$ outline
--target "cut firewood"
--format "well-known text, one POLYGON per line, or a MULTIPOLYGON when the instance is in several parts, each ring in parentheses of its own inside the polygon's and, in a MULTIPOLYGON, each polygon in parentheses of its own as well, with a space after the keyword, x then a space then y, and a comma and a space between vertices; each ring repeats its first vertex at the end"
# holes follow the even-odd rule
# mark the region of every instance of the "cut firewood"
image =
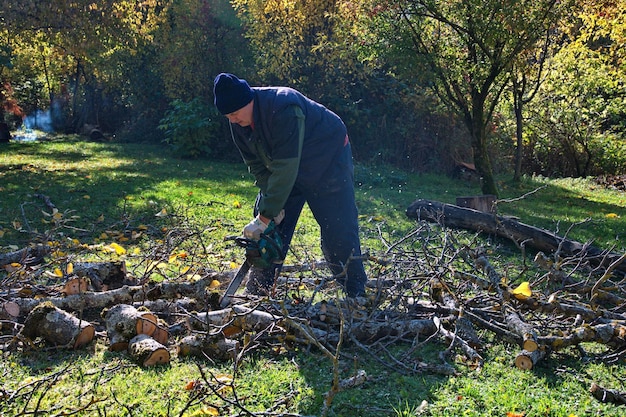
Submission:
POLYGON ((534 327, 524 322, 516 311, 514 311, 509 307, 508 311, 505 318, 507 324, 513 332, 522 337, 522 349, 529 352, 534 352, 539 348, 539 344, 537 340, 538 335, 534 327))
POLYGON ((226 338, 220 334, 207 336, 195 334, 184 337, 178 344, 177 351, 179 356, 193 356, 202 357, 206 356, 212 359, 219 361, 234 360, 239 352, 239 342, 235 340, 226 338))
POLYGON ((92 286, 95 291, 103 291, 120 288, 125 285, 135 285, 134 281, 127 278, 125 261, 117 261, 113 262, 74 262, 74 273, 80 277, 88 277, 92 286))
POLYGON ((515 359, 515 364, 517 368, 524 370, 530 370, 540 361, 546 356, 546 351, 541 349, 531 352, 524 350, 519 353, 518 354, 515 359))
POLYGON ((150 311, 140 311, 131 305, 123 304, 119 304, 102 312, 102 316, 105 321, 107 332, 110 342, 109 350, 114 351, 119 351, 127 349, 130 339, 140 334, 145 334, 152 337, 157 328, 157 318, 150 311))
POLYGON ((157 325, 152 337, 154 339, 158 342, 164 345, 167 345, 169 338, 170 335, 168 330, 163 324, 159 323, 157 325))
POLYGON ((170 354, 166 347, 149 336, 145 334, 139 334, 128 341, 128 351, 131 357, 136 361, 146 367, 162 364, 167 364, 170 360, 170 354))
POLYGON ((19 335, 33 339, 37 337, 41 337, 49 343, 59 346, 66 346, 75 349, 85 346, 93 340, 95 334, 95 330, 92 324, 56 307, 50 303, 42 303, 30 312, 25 321, 24 325, 19 335))
POLYGON ((67 295, 74 295, 83 293, 88 290, 89 282, 87 278, 73 275, 67 279, 61 292, 67 295))

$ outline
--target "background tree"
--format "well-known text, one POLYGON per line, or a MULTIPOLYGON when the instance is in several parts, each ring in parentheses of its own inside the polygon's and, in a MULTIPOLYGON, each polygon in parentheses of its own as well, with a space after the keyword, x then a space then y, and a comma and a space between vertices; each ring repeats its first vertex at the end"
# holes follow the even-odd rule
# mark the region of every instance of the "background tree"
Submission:
POLYGON ((509 73, 516 57, 523 51, 533 46, 557 19, 564 3, 553 0, 501 1, 481 0, 455 1, 412 0, 408 1, 373 2, 371 6, 374 24, 388 31, 382 35, 387 39, 388 52, 384 56, 398 59, 405 64, 399 68, 399 75, 415 77, 422 73, 423 82, 429 83, 443 102, 460 113, 468 130, 476 167, 482 178, 482 192, 498 195, 489 154, 488 138, 494 110, 509 79, 509 73))

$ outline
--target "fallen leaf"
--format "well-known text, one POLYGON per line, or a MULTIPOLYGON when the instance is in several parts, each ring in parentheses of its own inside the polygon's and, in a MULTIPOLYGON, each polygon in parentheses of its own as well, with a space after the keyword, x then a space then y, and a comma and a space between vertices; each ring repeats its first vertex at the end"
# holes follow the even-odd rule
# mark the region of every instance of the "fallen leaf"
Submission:
POLYGON ((511 294, 515 296, 515 298, 522 300, 527 298, 531 296, 532 292, 530 287, 529 282, 522 282, 519 286, 511 291, 511 294))

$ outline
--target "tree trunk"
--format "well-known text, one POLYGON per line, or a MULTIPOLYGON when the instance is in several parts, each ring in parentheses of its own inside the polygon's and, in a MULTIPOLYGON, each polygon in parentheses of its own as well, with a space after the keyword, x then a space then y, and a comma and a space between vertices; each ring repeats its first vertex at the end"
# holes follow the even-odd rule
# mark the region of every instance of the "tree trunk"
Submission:
POLYGON ((26 319, 24 326, 20 332, 20 335, 32 339, 36 337, 41 337, 48 342, 58 346, 65 346, 77 349, 88 344, 93 340, 95 333, 94 326, 88 322, 77 318, 71 314, 64 311, 56 307, 50 303, 42 303, 32 310, 26 319))
MULTIPOLYGON (((406 215, 411 218, 436 222, 448 227, 465 229, 493 234, 510 239, 519 245, 523 244, 545 252, 554 252, 559 250, 562 256, 577 256, 586 257, 590 263, 607 267, 620 258, 620 254, 607 252, 595 247, 565 238, 548 231, 522 223, 510 218, 495 215, 440 202, 418 199, 407 208, 406 215)), ((615 270, 626 274, 626 262, 622 262, 615 266, 615 270)))

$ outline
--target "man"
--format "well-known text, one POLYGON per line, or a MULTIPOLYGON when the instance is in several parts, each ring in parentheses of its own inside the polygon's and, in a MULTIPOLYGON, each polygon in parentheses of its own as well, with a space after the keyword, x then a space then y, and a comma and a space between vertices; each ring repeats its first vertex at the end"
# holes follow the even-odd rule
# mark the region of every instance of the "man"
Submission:
MULTIPOLYGON (((352 153, 345 125, 336 114, 293 89, 285 87, 250 87, 246 81, 228 73, 221 73, 214 80, 215 107, 229 120, 233 140, 260 190, 254 209, 254 218, 243 230, 244 237, 257 239, 273 218, 284 241, 283 252, 287 251, 303 206, 307 203, 321 229, 321 247, 326 261, 349 297, 363 296, 365 292, 366 275, 362 264, 356 205, 354 197, 352 153)), ((280 270, 280 264, 267 269, 252 268, 248 278, 247 291, 256 294, 267 293, 280 270)))

